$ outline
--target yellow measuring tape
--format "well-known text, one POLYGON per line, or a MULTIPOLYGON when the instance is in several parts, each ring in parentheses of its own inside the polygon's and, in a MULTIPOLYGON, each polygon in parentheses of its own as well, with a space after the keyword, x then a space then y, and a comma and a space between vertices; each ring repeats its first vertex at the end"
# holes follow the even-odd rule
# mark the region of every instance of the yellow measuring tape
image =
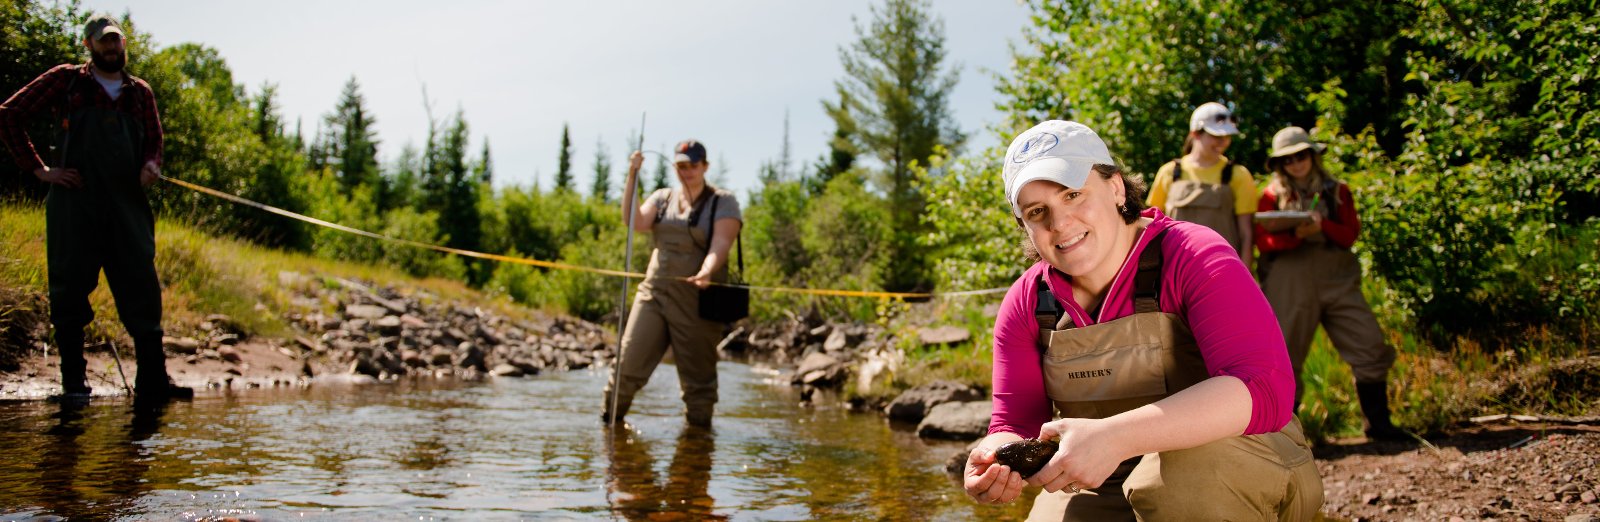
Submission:
MULTIPOLYGON (((383 235, 307 216, 185 181, 161 175, 162 180, 205 194, 293 219, 360 236, 446 253, 470 257, 563 270, 584 272, 602 275, 643 279, 650 278, 647 274, 607 269, 479 252, 442 246, 383 235)), ((865 297, 903 299, 917 299, 939 297, 960 297, 999 293, 1005 292, 1009 288, 995 288, 960 292, 920 293, 774 287, 723 283, 711 283, 720 286, 745 288, 756 291, 800 293, 813 295, 847 297, 865 297)), ((688 281, 683 277, 662 277, 655 278, 688 281)))

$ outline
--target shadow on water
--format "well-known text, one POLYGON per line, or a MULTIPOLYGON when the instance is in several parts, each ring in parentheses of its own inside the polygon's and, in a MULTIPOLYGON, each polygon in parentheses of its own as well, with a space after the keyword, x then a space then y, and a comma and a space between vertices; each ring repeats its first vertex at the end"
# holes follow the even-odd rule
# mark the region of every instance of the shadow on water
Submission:
POLYGON ((158 410, 136 410, 125 401, 105 400, 74 408, 39 401, 0 404, 0 520, 202 519, 246 515, 268 520, 306 519, 747 520, 885 519, 890 520, 1022 519, 1027 506, 981 506, 969 501, 941 468, 963 444, 921 440, 907 426, 892 426, 879 415, 852 413, 821 393, 815 406, 800 406, 797 392, 771 371, 727 361, 719 365, 721 397, 713 430, 685 425, 674 371, 662 368, 637 398, 625 428, 609 433, 597 419, 604 368, 482 382, 406 381, 366 385, 319 383, 307 388, 214 392, 158 410))

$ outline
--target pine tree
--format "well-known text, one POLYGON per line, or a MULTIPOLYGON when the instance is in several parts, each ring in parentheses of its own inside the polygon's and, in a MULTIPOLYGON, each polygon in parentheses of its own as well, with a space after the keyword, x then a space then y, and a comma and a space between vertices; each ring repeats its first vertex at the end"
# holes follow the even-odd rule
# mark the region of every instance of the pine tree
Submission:
POLYGON ((597 138, 593 169, 594 175, 591 191, 592 197, 596 200, 602 202, 608 201, 610 186, 610 180, 612 167, 606 146, 602 138, 597 138))
POLYGON ((328 160, 328 165, 333 168, 347 193, 355 187, 363 184, 375 186, 380 177, 377 156, 378 141, 373 126, 376 121, 366 109, 365 101, 356 78, 352 76, 346 83, 334 112, 324 118, 326 135, 322 145, 322 153, 328 160))
POLYGON ((926 0, 884 0, 884 5, 871 8, 872 20, 866 25, 856 24, 857 41, 839 51, 846 76, 835 83, 842 95, 839 108, 848 112, 857 124, 853 139, 861 150, 878 158, 886 168, 883 185, 890 201, 894 235, 889 265, 881 274, 883 287, 894 290, 924 289, 928 284, 924 258, 915 243, 924 226, 921 221, 925 203, 914 185, 913 163, 925 164, 940 145, 954 149, 965 141, 948 107, 948 96, 959 78, 956 70, 945 72, 944 22, 931 16, 926 0))
POLYGON ((573 178, 571 170, 572 162, 572 143, 570 137, 569 126, 564 123, 562 132, 558 168, 555 179, 554 188, 557 191, 570 191, 572 187, 573 178))

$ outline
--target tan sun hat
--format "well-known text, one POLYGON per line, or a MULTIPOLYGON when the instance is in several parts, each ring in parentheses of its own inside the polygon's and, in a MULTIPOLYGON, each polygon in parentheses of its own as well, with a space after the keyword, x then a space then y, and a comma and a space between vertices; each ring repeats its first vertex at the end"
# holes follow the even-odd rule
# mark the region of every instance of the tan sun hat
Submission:
POLYGON ((1273 136, 1270 158, 1277 158, 1291 155, 1307 149, 1313 149, 1320 154, 1325 150, 1326 146, 1322 144, 1312 142, 1308 134, 1303 128, 1296 126, 1290 126, 1279 131, 1273 136))

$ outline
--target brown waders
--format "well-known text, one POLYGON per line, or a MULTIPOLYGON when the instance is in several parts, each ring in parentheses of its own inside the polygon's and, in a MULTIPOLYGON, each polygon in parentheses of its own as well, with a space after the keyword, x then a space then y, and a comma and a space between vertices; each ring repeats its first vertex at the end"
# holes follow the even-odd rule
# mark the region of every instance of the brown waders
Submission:
MULTIPOLYGON (((661 201, 664 211, 652 229, 654 248, 645 281, 641 282, 626 326, 617 376, 620 383, 607 382, 603 419, 608 419, 613 389, 616 393, 616 418, 621 419, 628 411, 635 395, 648 381, 670 346, 677 370, 688 423, 704 427, 710 424, 717 399, 717 345, 722 337, 724 324, 699 317, 699 289, 684 281, 669 279, 692 276, 700 271, 710 239, 707 225, 714 217, 699 214, 715 190, 708 185, 687 213, 679 212, 682 190, 673 190, 661 201)), ((724 268, 712 279, 726 282, 727 274, 724 268)))
POLYGON ((1409 438, 1392 425, 1387 399, 1387 373, 1395 362, 1396 352, 1386 341, 1371 309, 1361 291, 1361 268, 1355 253, 1329 242, 1319 233, 1303 239, 1300 246, 1292 250, 1264 255, 1260 264, 1264 293, 1280 322, 1295 374, 1297 390, 1301 390, 1300 373, 1317 329, 1320 324, 1340 356, 1350 365, 1363 413, 1369 424, 1368 437, 1395 440, 1409 438))
POLYGON ((1182 178, 1182 160, 1173 160, 1173 178, 1164 212, 1171 218, 1203 225, 1219 233, 1236 251, 1240 249, 1242 239, 1239 231, 1233 191, 1230 184, 1235 165, 1230 162, 1224 165, 1221 184, 1211 184, 1182 178))
MULTIPOLYGON (((1230 437, 1192 448, 1142 455, 1123 462, 1099 488, 1039 494, 1028 520, 1085 520, 1310 520, 1319 512, 1323 497, 1322 483, 1299 423, 1293 420, 1279 432, 1230 437)), ((1040 339, 1045 388, 1061 418, 1105 418, 1158 401, 1210 377, 1191 332, 1177 315, 1158 311, 1162 259, 1159 235, 1142 253, 1135 281, 1135 314, 1100 324, 1076 327, 1067 314, 1057 319, 1053 311, 1059 309, 1046 286, 1040 283, 1040 339)))
POLYGON ((117 111, 87 106, 75 109, 69 118, 65 167, 78 170, 84 185, 76 190, 52 184, 46 199, 48 280, 52 324, 60 353, 63 389, 68 394, 89 392, 85 382, 84 329, 95 316, 87 297, 96 288, 102 268, 109 284, 120 319, 134 343, 137 365, 136 386, 141 396, 164 396, 170 387, 162 344, 161 312, 161 289, 155 268, 154 216, 139 180, 144 136, 141 124, 133 116, 117 111))

